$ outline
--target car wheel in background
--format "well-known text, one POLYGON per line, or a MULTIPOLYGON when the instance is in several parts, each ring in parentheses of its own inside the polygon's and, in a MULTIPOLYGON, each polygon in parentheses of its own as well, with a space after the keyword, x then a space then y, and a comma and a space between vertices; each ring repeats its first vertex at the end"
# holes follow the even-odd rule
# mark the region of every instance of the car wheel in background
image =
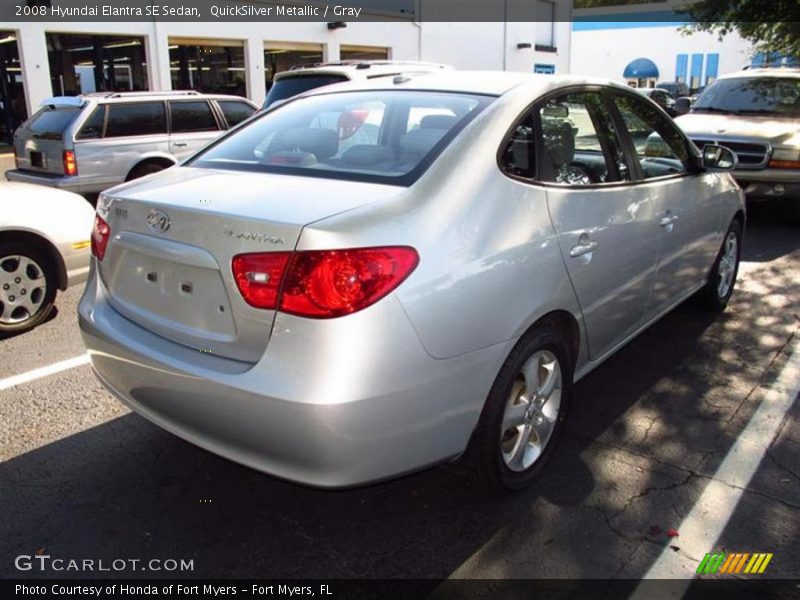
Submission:
POLYGON ((468 452, 481 483, 495 489, 518 490, 529 486, 540 474, 554 452, 563 429, 572 394, 573 362, 564 337, 556 328, 546 323, 535 327, 520 339, 503 365, 489 394, 468 452))
POLYGON ((704 307, 716 311, 722 311, 726 308, 734 289, 741 255, 742 227, 738 220, 734 220, 726 233, 720 250, 712 268, 706 285, 698 294, 697 298, 704 307))
POLYGON ((155 162, 145 162, 133 168, 129 174, 126 181, 134 180, 163 170, 167 168, 166 164, 155 162))
POLYGON ((53 308, 56 292, 55 271, 50 258, 44 251, 33 245, 15 242, 2 242, 0 246, 0 339, 32 329, 47 319, 53 308))

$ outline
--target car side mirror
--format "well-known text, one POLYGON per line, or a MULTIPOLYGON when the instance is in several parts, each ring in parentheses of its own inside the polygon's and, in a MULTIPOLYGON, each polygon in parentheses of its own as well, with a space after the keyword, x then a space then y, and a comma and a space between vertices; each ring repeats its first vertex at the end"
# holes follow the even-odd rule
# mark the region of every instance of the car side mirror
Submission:
POLYGON ((674 103, 674 108, 678 114, 685 114, 689 112, 691 108, 691 102, 690 98, 686 97, 681 97, 676 99, 674 103))
POLYGON ((702 159, 704 168, 718 170, 734 170, 738 165, 738 160, 737 156, 733 151, 726 147, 714 144, 707 144, 703 149, 703 155, 702 159))

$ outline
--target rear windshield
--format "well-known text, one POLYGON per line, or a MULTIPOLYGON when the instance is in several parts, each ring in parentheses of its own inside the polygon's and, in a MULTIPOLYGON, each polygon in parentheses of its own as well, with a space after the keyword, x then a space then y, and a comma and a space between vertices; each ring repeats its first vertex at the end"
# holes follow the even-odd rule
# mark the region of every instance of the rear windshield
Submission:
POLYGON ((299 76, 284 77, 275 81, 268 94, 263 107, 267 108, 272 104, 278 101, 287 99, 312 89, 337 83, 348 81, 347 77, 340 75, 305 75, 299 76))
POLYGON ((714 82, 703 92, 694 105, 693 112, 763 115, 773 117, 800 118, 800 78, 782 77, 745 77, 732 79, 721 79, 714 82))
POLYGON ((49 106, 42 109, 31 117, 24 126, 32 132, 33 136, 38 138, 59 140, 63 139, 64 132, 75 119, 82 109, 78 107, 53 107, 49 106))
POLYGON ((241 129, 228 135, 189 162, 191 166, 208 168, 281 173, 406 185, 413 183, 455 135, 491 101, 492 97, 450 93, 402 91, 363 91, 317 95, 295 100, 274 111, 266 113, 241 129))

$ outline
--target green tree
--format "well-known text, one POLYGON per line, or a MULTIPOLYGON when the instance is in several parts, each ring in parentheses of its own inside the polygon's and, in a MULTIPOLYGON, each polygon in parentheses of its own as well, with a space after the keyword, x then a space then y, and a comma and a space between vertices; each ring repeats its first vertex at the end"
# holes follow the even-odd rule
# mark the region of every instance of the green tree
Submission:
POLYGON ((800 2, 796 0, 699 0, 688 4, 683 8, 694 23, 685 27, 686 31, 703 31, 717 33, 721 39, 735 30, 745 39, 753 43, 757 50, 767 52, 777 52, 788 55, 800 57, 800 2))

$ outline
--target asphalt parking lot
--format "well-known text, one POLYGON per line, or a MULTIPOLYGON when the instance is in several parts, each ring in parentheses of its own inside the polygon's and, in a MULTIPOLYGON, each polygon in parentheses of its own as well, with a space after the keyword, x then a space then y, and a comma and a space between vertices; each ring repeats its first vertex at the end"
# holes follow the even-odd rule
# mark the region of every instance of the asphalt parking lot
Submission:
POLYGON ((737 288, 727 313, 715 318, 687 302, 578 384, 568 433, 542 481, 532 489, 515 495, 491 496, 452 471, 439 468, 374 486, 343 492, 318 491, 285 483, 234 464, 185 443, 126 410, 101 387, 86 364, 16 384, 9 378, 84 354, 74 313, 81 290, 74 288, 58 297, 58 315, 35 331, 0 342, 0 577, 43 576, 14 569, 15 556, 39 552, 62 558, 193 558, 194 571, 181 577, 380 578, 639 578, 675 560, 691 571, 712 550, 775 553, 763 577, 800 579, 800 408, 795 398, 766 436, 747 428, 760 406, 791 390, 791 370, 797 370, 800 324, 800 229, 786 225, 766 207, 752 209, 737 288), (743 441, 766 449, 751 478, 745 477, 734 459, 743 441))

